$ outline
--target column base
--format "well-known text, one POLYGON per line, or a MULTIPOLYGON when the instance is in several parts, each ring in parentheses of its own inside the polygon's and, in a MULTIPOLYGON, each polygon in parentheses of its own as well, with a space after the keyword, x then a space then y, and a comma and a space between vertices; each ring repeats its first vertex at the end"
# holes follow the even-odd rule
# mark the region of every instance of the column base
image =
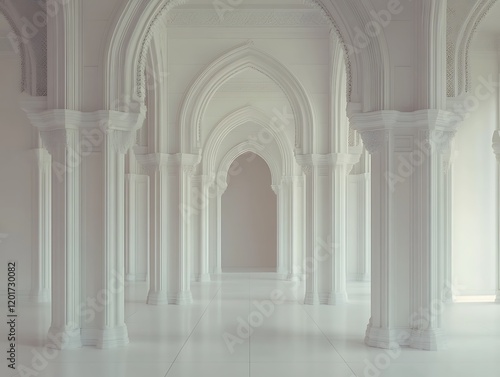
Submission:
POLYGON ((340 305, 345 304, 349 301, 348 300, 347 292, 340 292, 338 293, 331 293, 328 298, 327 305, 340 305))
POLYGON ((188 305, 193 303, 192 293, 189 291, 187 292, 181 292, 173 294, 169 294, 168 297, 168 302, 169 304, 178 305, 188 305))
POLYGON ((167 293, 165 292, 150 291, 148 294, 147 300, 147 304, 150 305, 167 305, 169 302, 167 293))
POLYGON ((500 291, 497 291, 496 296, 495 303, 499 303, 500 305, 500 291))
POLYGON ((377 327, 373 327, 371 323, 367 327, 365 338, 365 344, 371 347, 386 349, 397 349, 403 346, 408 346, 411 332, 410 329, 390 329, 377 327))
POLYGON ((135 282, 137 279, 136 275, 134 274, 127 274, 125 280, 131 282, 135 282))
POLYGON ((96 345, 97 348, 104 349, 115 348, 124 346, 128 344, 129 340, 127 327, 125 324, 120 326, 112 328, 108 328, 100 330, 100 336, 98 341, 96 345))
POLYGON ((304 302, 304 304, 309 305, 319 305, 320 303, 320 301, 318 293, 310 292, 306 292, 304 302))
POLYGON ((49 348, 61 350, 68 349, 82 348, 81 328, 59 328, 51 326, 48 333, 48 343, 45 345, 49 348))
POLYGON ((442 329, 431 329, 429 330, 412 330, 410 340, 409 346, 415 349, 433 351, 443 350, 447 348, 446 338, 442 329))

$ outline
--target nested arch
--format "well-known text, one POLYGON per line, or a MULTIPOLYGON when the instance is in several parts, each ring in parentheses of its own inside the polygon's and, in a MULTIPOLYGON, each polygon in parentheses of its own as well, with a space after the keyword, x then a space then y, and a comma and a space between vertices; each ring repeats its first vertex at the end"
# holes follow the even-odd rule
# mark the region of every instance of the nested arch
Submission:
POLYGON ((209 65, 193 84, 185 98, 180 114, 179 123, 181 130, 181 143, 183 150, 189 153, 197 153, 201 149, 200 130, 202 120, 208 105, 213 96, 223 84, 236 75, 247 69, 254 69, 264 74, 279 85, 289 100, 295 120, 296 130, 295 148, 298 154, 310 153, 314 150, 313 139, 313 130, 314 118, 311 104, 302 85, 289 71, 284 65, 271 56, 255 48, 252 43, 247 43, 224 54, 209 65))
MULTIPOLYGON (((163 17, 168 11, 177 6, 189 2, 185 0, 138 0, 124 2, 120 5, 109 31, 107 41, 103 51, 105 83, 105 94, 106 108, 115 109, 113 104, 115 100, 125 98, 127 102, 144 104, 145 92, 145 84, 144 69, 153 34, 163 17)), ((350 54, 348 48, 356 45, 354 37, 356 28, 363 29, 370 20, 368 5, 364 2, 346 0, 333 2, 322 0, 303 0, 308 4, 320 10, 330 21, 333 29, 337 34, 346 54, 346 69, 348 73, 348 101, 359 102, 367 102, 366 106, 374 110, 387 106, 387 95, 390 85, 386 84, 388 64, 386 47, 383 35, 373 39, 369 45, 358 54, 350 54), (369 95, 361 97, 364 92, 365 88, 369 88, 369 95)))
MULTIPOLYGON (((217 165, 217 161, 223 142, 229 134, 248 122, 252 122, 258 125, 268 132, 278 147, 281 158, 280 166, 281 164, 283 174, 289 176, 293 175, 294 167, 294 158, 292 146, 283 130, 275 127, 275 123, 271 117, 261 110, 250 106, 235 111, 222 120, 213 130, 208 139, 203 150, 203 170, 205 174, 212 174, 216 171, 217 165)), ((256 142, 247 141, 248 144, 241 144, 240 147, 248 145, 254 145, 254 149, 260 149, 257 147, 263 147, 256 142)))
POLYGON ((262 158, 268 166, 271 172, 273 186, 277 186, 280 184, 282 175, 280 164, 269 150, 260 150, 257 145, 249 141, 238 144, 227 152, 221 161, 217 169, 217 175, 218 179, 224 178, 219 182, 225 189, 227 186, 227 179, 230 168, 233 162, 242 155, 250 152, 262 158))

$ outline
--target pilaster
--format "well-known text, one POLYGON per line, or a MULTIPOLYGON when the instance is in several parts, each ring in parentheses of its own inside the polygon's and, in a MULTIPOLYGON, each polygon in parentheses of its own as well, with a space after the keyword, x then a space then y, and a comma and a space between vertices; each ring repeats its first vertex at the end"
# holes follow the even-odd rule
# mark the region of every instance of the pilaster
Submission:
POLYGON ((33 237, 32 278, 31 298, 36 302, 42 303, 51 301, 51 228, 51 165, 52 161, 49 153, 45 148, 32 149, 34 160, 34 176, 33 195, 35 206, 34 210, 33 225, 34 232, 33 237))

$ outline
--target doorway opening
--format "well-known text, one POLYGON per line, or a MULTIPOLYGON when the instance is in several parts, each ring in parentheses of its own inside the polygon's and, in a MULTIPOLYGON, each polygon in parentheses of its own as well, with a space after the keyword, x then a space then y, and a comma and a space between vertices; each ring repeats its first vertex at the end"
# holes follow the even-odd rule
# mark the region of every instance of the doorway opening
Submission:
POLYGON ((228 188, 222 196, 222 251, 221 256, 222 272, 277 272, 277 257, 277 197, 272 188, 272 181, 271 172, 267 164, 261 157, 254 153, 248 152, 235 159, 230 168, 228 178, 228 188))

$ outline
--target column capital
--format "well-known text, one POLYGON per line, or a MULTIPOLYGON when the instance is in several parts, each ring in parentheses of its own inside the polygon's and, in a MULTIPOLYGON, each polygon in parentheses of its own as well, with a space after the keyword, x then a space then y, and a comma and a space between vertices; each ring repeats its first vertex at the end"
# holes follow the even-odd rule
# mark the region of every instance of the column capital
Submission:
MULTIPOLYGON (((143 125, 145 117, 145 113, 127 113, 115 111, 103 110, 92 112, 86 112, 64 109, 57 109, 41 110, 43 108, 39 101, 34 101, 33 104, 29 104, 23 103, 23 108, 33 126, 39 130, 43 143, 52 155, 54 147, 58 144, 67 145, 66 139, 62 135, 68 135, 70 131, 75 131, 85 133, 93 147, 97 147, 108 138, 114 150, 120 153, 126 153, 133 144, 135 140, 136 131, 143 125), (55 131, 59 132, 59 138, 52 140, 55 134, 55 131)), ((81 138, 83 143, 85 138, 81 138)))
POLYGON ((359 112, 353 112, 350 116, 350 123, 352 128, 360 133, 364 144, 367 150, 372 154, 378 151, 383 146, 388 143, 392 136, 401 134, 406 136, 412 132, 426 132, 429 133, 423 137, 439 150, 446 149, 456 133, 463 118, 454 112, 434 109, 430 109, 411 112, 402 112, 390 110, 363 113, 359 112))

